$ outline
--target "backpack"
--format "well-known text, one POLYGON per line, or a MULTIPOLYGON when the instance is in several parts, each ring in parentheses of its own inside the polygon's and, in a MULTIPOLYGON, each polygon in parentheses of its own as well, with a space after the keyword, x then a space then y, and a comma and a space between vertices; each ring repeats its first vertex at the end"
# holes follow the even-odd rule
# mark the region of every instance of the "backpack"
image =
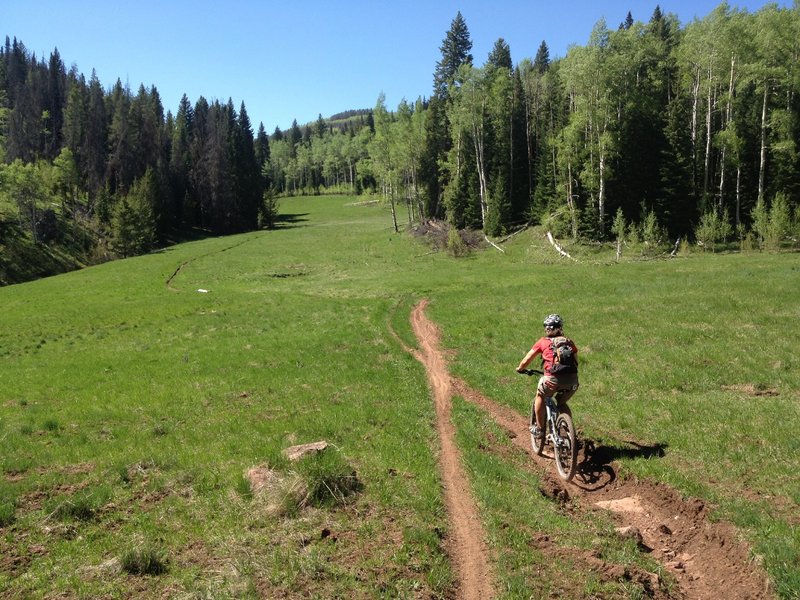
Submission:
POLYGON ((555 375, 566 374, 573 374, 578 372, 578 368, 577 359, 573 350, 573 346, 572 342, 569 338, 562 336, 558 336, 551 339, 551 348, 553 351, 553 363, 551 367, 550 372, 555 375))

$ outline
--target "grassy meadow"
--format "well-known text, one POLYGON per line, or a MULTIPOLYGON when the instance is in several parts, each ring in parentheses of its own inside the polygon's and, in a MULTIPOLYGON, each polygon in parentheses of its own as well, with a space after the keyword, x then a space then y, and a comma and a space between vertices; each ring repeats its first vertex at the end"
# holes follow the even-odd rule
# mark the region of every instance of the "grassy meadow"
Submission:
MULTIPOLYGON (((430 298, 428 314, 441 328, 452 372, 489 397, 526 413, 533 382, 514 374, 516 364, 539 334, 542 316, 559 311, 581 351, 581 389, 571 403, 580 434, 619 448, 625 476, 654 478, 714 504, 716 517, 735 522, 768 571, 780 596, 794 598, 800 588, 800 536, 797 519, 800 460, 800 361, 792 343, 800 338, 800 261, 797 254, 692 254, 669 260, 637 260, 633 249, 616 265, 612 250, 568 248, 578 263, 559 258, 538 230, 527 231, 504 244, 505 254, 487 249, 456 260, 406 235, 393 233, 387 207, 336 196, 283 200, 280 229, 187 243, 152 254, 0 289, 0 596, 243 598, 270 597, 449 597, 455 578, 442 545, 447 527, 437 467, 438 442, 424 369, 400 344, 415 345, 407 315, 417 300, 430 298), (276 514, 251 494, 243 473, 258 464, 287 475, 354 469, 361 489, 341 501, 288 507, 276 514), (289 465, 281 449, 322 439, 334 445, 337 465, 289 465), (663 446, 663 456, 625 458, 630 442, 663 446)), ((611 519, 576 520, 538 492, 537 475, 486 414, 457 397, 452 418, 489 538, 499 596, 507 599, 545 596, 639 598, 643 592, 629 581, 601 582, 592 572, 554 562, 531 548, 530 536, 550 532, 567 548, 600 547, 604 560, 661 572, 651 559, 614 534, 611 519), (479 448, 500 445, 506 450, 488 453, 479 448)))

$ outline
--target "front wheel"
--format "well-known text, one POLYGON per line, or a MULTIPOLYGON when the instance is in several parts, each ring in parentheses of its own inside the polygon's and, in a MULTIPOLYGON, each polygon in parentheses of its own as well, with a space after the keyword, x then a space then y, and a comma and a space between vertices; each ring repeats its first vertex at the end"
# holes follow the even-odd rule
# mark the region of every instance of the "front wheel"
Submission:
POLYGON ((554 451, 557 469, 561 478, 566 481, 570 481, 575 473, 577 461, 577 448, 575 432, 573 422, 571 416, 565 413, 560 413, 556 422, 556 430, 558 439, 554 441, 554 451))

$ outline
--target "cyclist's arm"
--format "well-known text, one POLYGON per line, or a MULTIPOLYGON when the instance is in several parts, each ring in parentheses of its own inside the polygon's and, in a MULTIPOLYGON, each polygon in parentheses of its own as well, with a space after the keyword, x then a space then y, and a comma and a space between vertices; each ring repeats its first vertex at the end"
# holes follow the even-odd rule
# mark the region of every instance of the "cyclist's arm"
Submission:
POLYGON ((525 356, 521 361, 518 366, 516 371, 520 371, 526 368, 538 353, 542 352, 535 345, 525 356))

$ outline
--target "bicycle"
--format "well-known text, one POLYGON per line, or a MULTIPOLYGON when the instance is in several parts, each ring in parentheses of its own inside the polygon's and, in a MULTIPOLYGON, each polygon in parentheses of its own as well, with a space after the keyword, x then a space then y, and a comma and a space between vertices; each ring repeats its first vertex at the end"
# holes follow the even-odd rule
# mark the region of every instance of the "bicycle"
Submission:
MULTIPOLYGON (((577 442, 574 425, 570 414, 566 412, 560 412, 556 401, 553 396, 546 396, 544 400, 547 414, 545 428, 547 435, 543 438, 534 436, 533 432, 536 421, 533 403, 531 409, 531 441, 533 450, 536 454, 541 456, 548 441, 552 443, 556 466, 560 477, 566 481, 570 481, 575 474, 577 463, 577 442)), ((528 369, 517 371, 527 376, 543 375, 543 371, 528 369)))

